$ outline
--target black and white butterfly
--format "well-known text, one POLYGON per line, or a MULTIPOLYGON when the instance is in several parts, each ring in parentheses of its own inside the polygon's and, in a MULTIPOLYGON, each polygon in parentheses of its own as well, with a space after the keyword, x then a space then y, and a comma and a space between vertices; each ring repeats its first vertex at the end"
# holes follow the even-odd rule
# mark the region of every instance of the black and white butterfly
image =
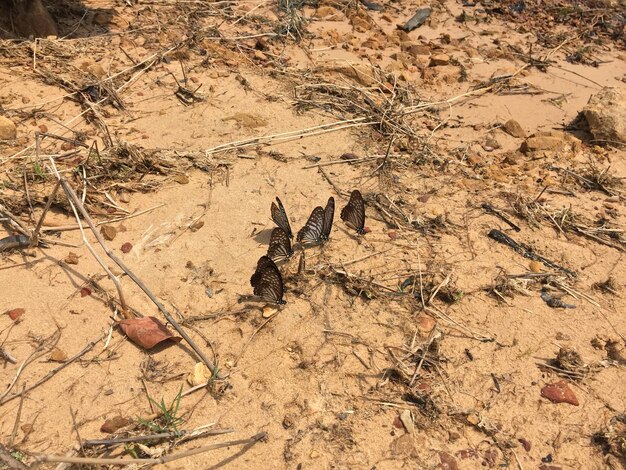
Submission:
POLYGON ((330 197, 325 208, 319 206, 315 207, 304 227, 298 232, 297 239, 300 242, 305 245, 322 243, 329 239, 334 217, 335 205, 334 197, 330 197))
POLYGON ((365 220, 365 204, 360 191, 354 190, 351 194, 348 204, 343 208, 340 214, 341 219, 350 227, 356 230, 357 234, 363 235, 367 232, 364 230, 365 220))
POLYGON ((277 227, 272 230, 267 256, 272 259, 276 263, 289 259, 293 254, 291 243, 288 235, 281 227, 277 227))
POLYGON ((293 239, 293 235, 287 214, 283 205, 280 199, 276 196, 276 203, 272 202, 271 207, 271 215, 272 219, 278 227, 282 228, 285 233, 287 234, 290 239, 293 239))
POLYGON ((267 256, 262 256, 258 261, 255 273, 251 277, 250 282, 253 288, 254 295, 266 301, 275 303, 281 305, 287 302, 283 300, 284 288, 282 276, 278 268, 272 259, 267 256))

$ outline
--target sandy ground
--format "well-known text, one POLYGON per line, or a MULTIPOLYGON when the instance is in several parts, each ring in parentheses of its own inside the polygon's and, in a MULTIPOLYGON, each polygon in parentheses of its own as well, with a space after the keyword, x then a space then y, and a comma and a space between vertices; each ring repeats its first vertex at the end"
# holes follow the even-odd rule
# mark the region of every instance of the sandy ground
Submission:
MULTIPOLYGON (((595 146, 584 130, 564 133, 593 94, 605 86, 625 86, 624 50, 608 40, 588 51, 601 62, 597 67, 564 61, 580 43, 545 48, 531 27, 524 31, 498 18, 460 23, 457 16, 476 11, 451 0, 434 5, 430 21, 410 34, 396 30, 421 5, 388 3, 383 13, 337 4, 298 9, 306 33, 300 42, 260 35, 285 19, 272 3, 238 1, 233 2, 129 5, 101 0, 54 9, 68 38, 25 43, 5 41, 0 67, 0 112, 17 123, 17 140, 0 142, 0 202, 32 230, 54 183, 47 155, 51 155, 95 218, 118 229, 108 246, 159 299, 226 377, 181 398, 179 430, 210 424, 234 433, 181 443, 162 442, 153 446, 172 455, 200 446, 267 433, 266 438, 248 448, 235 445, 163 464, 158 468, 379 468, 620 468, 619 455, 605 454, 594 438, 626 407, 624 363, 625 211, 622 181, 626 176, 625 151, 595 146), (282 268, 287 304, 271 317, 257 305, 237 302, 251 291, 249 280, 259 257, 266 253, 271 228, 270 205, 277 195, 284 202, 295 231, 301 228, 313 208, 334 195, 338 208, 329 243, 306 251, 306 270, 298 275, 298 254, 282 268), (338 218, 353 188, 365 195, 368 233, 360 238, 338 218), (101 149, 137 146, 151 174, 142 175, 132 156, 118 151, 117 166, 104 171, 92 153, 75 143, 80 139, 101 149), (525 139, 509 135, 501 125, 515 119, 528 135, 553 131, 558 146, 534 152, 519 151, 525 139), (486 235, 497 228, 555 264, 532 261, 486 235), (580 404, 553 403, 542 396, 542 388, 564 379, 580 404), (554 361, 561 348, 574 349, 583 360, 565 376, 554 361), (106 84, 98 96, 110 99, 88 106, 74 92, 90 83, 106 84), (584 185, 575 175, 597 175, 608 168, 605 191, 584 185), (533 56, 553 60, 546 71, 524 66, 531 43, 533 56), (480 207, 486 201, 521 228, 519 232, 480 207), (541 298, 542 289, 576 308, 552 308, 541 298), (379 119, 363 96, 388 109, 381 126, 366 124, 379 119), (48 137, 35 153, 35 131, 68 137, 70 142, 48 137), (493 77, 516 74, 502 86, 485 89, 493 77), (198 98, 177 97, 175 78, 198 98), (126 163, 133 169, 120 180, 110 176, 126 163), (347 152, 364 159, 352 163, 341 158, 347 152), (407 43, 422 47, 420 54, 409 55, 407 43), (258 138, 247 146, 217 146, 258 138)), ((31 464, 33 453, 79 456, 78 440, 106 438, 100 427, 111 417, 148 418, 153 414, 148 396, 170 404, 198 360, 188 345, 166 343, 147 351, 130 342, 113 323, 116 289, 75 231, 57 228, 76 224, 60 194, 43 224, 49 245, 3 253, 0 262, 0 312, 24 308, 20 322, 0 314, 0 346, 17 361, 0 361, 0 443, 31 464), (21 398, 2 403, 59 366, 50 356, 72 357, 94 340, 95 347, 21 398), (78 264, 67 264, 70 251, 78 256, 78 264)), ((98 247, 99 253, 121 281, 128 305, 145 316, 164 317, 142 292, 98 247)), ((110 451, 87 449, 85 456, 123 456, 124 445, 110 451)), ((125 456, 147 457, 143 450, 129 446, 125 456)), ((6 220, 0 237, 13 234, 6 220)))

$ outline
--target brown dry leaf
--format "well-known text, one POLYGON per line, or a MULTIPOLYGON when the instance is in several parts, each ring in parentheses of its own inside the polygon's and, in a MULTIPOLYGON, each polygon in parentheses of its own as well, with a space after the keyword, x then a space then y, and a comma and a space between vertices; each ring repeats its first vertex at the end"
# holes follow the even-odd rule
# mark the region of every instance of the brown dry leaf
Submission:
POLYGON ((198 221, 190 225, 190 228, 191 232, 196 232, 205 225, 204 221, 198 221))
POLYGON ((150 349, 160 343, 169 339, 175 342, 180 342, 182 338, 173 335, 160 320, 154 317, 146 317, 142 318, 120 320, 118 323, 126 335, 135 343, 146 349, 150 349))
POLYGON ((21 308, 17 308, 15 309, 9 310, 5 312, 11 319, 11 320, 15 321, 19 319, 25 312, 25 309, 21 308))
POLYGON ((67 353, 62 350, 58 348, 55 348, 51 353, 49 357, 50 362, 51 361, 58 362, 65 362, 67 359, 67 353))
POLYGON ((130 419, 119 416, 114 417, 106 420, 101 427, 100 431, 104 433, 112 433, 116 431, 121 428, 126 426, 132 422, 130 419))

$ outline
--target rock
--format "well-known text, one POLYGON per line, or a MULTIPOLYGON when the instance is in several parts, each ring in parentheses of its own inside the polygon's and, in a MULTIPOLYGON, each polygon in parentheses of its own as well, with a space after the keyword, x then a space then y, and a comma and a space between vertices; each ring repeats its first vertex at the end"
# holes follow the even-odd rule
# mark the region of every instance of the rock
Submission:
POLYGON ((583 114, 589 125, 591 132, 595 139, 599 140, 626 143, 626 90, 614 87, 605 87, 599 92, 591 97, 583 110, 583 114))
POLYGON ((254 57, 259 60, 264 61, 266 61, 268 58, 266 54, 259 50, 258 50, 254 52, 254 57))
POLYGON ((526 138, 527 134, 526 133, 518 122, 512 119, 510 119, 504 124, 503 129, 510 135, 514 137, 521 138, 526 138))
POLYGON ((562 150, 566 145, 566 140, 564 135, 546 135, 536 134, 526 139, 520 149, 522 152, 526 153, 543 150, 554 151, 562 150))
POLYGON ((101 228, 101 233, 106 240, 110 241, 114 240, 117 234, 117 230, 114 226, 110 225, 103 225, 101 228))
POLYGON ((436 320, 429 316, 424 314, 420 314, 417 319, 417 327, 420 333, 424 336, 429 335, 436 325, 436 320))
POLYGON ((416 448, 413 441, 413 437, 409 434, 403 434, 403 435, 393 440, 390 446, 390 449, 392 456, 396 457, 413 456, 417 456, 416 448))
POLYGON ((404 427, 409 435, 413 435, 415 431, 415 427, 414 427, 412 415, 410 410, 403 410, 400 414, 400 419, 404 427))
POLYGON ((579 406, 579 401, 569 386, 566 381, 562 380, 558 382, 544 386, 541 391, 541 396, 549 400, 554 403, 567 403, 575 406, 579 406))
POLYGON ((0 116, 0 140, 10 140, 15 139, 17 135, 17 131, 16 126, 11 120, 5 117, 0 116))
POLYGON ((212 374, 205 364, 201 362, 195 364, 193 369, 188 375, 186 379, 188 383, 192 386, 196 386, 207 382, 208 379, 211 378, 212 374))
POLYGON ((58 348, 55 348, 51 353, 49 357, 49 360, 55 362, 64 362, 66 361, 68 356, 66 352, 58 348))
POLYGON ((437 54, 432 56, 430 62, 430 66, 440 66, 449 64, 450 61, 450 57, 446 54, 437 54))
POLYGON ((534 273, 539 273, 543 271, 543 264, 538 261, 534 260, 529 263, 529 269, 534 273))
POLYGON ((437 467, 443 470, 458 470, 458 465, 455 458, 447 452, 439 451, 439 457, 441 464, 437 467))
POLYGON ((73 265, 77 265, 79 261, 79 258, 77 254, 73 252, 69 252, 65 259, 64 258, 65 263, 73 265))
POLYGON ((9 310, 4 313, 9 316, 11 320, 16 321, 25 313, 25 309, 23 308, 14 308, 16 309, 9 310))
POLYGON ((412 56, 418 56, 422 55, 429 56, 430 54, 430 49, 428 46, 419 44, 413 44, 409 43, 402 43, 402 49, 412 56))
POLYGON ((313 17, 318 19, 323 18, 327 20, 333 20, 337 21, 342 20, 343 16, 340 11, 335 8, 331 6, 322 6, 317 9, 313 17))
POLYGON ((493 150, 501 148, 501 146, 499 142, 493 137, 487 137, 485 142, 482 146, 485 151, 493 151, 493 150))

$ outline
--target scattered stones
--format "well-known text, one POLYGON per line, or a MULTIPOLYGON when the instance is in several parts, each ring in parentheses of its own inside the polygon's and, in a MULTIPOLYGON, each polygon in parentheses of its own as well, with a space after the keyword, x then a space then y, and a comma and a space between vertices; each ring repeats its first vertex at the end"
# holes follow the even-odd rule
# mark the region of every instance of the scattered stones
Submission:
POLYGON ((194 365, 193 371, 188 374, 186 379, 188 383, 192 386, 196 386, 207 382, 208 379, 212 376, 211 372, 204 363, 199 362, 194 365))
POLYGON ((421 335, 425 336, 429 335, 436 325, 436 320, 429 316, 424 314, 420 314, 417 319, 417 327, 421 335))
POLYGON ((101 233, 106 240, 110 241, 114 240, 117 234, 117 230, 114 226, 110 225, 103 225, 101 228, 101 233))
POLYGON ((436 54, 431 57, 430 64, 431 67, 436 66, 441 66, 448 65, 450 61, 450 57, 446 54, 436 54))
POLYGON ((53 362, 65 362, 67 359, 67 353, 62 350, 58 348, 55 348, 51 353, 49 357, 49 360, 53 362))
POLYGON ((267 319, 275 315, 278 311, 278 309, 274 307, 269 306, 265 306, 262 310, 262 317, 267 319))
POLYGON ((544 386, 541 391, 541 396, 549 400, 554 403, 567 403, 575 406, 579 406, 579 402, 576 396, 569 386, 566 381, 562 380, 558 382, 544 386))
POLYGON ((188 184, 189 182, 189 178, 187 175, 183 174, 177 174, 172 178, 173 180, 174 181, 182 185, 188 184))
POLYGON ((65 259, 64 258, 65 263, 72 265, 77 265, 79 261, 79 258, 77 254, 73 252, 69 252, 65 259))
POLYGON ((17 138, 17 129, 15 124, 9 119, 0 115, 0 140, 11 140, 17 138))
POLYGON ((431 8, 422 8, 417 10, 416 14, 412 17, 403 25, 398 28, 405 32, 409 32, 415 29, 425 23, 430 16, 432 11, 431 8))
POLYGON ((626 143, 626 90, 614 87, 605 87, 599 92, 591 97, 583 110, 583 114, 589 125, 591 132, 596 140, 606 141, 620 143, 626 143))
POLYGON ((331 6, 321 6, 316 11, 313 16, 314 18, 337 21, 343 19, 343 15, 340 11, 335 8, 331 6))
POLYGON ((438 468, 445 470, 458 470, 458 465, 455 458, 447 452, 442 451, 438 453, 441 464, 438 468))
POLYGON ((395 456, 406 456, 413 457, 417 456, 416 448, 413 441, 413 437, 409 434, 403 434, 403 435, 393 440, 390 445, 391 454, 395 456))
POLYGON ((414 435, 415 429, 412 416, 410 410, 403 410, 400 414, 400 419, 404 427, 408 434, 413 435, 414 435))
POLYGON ((503 130, 513 137, 522 138, 526 138, 527 134, 521 126, 516 120, 510 119, 503 126, 503 130))
POLYGON ((16 321, 25 313, 25 309, 23 308, 18 308, 10 310, 9 310, 4 313, 9 316, 11 320, 16 321))
POLYGON ((526 153, 544 150, 545 151, 558 151, 564 149, 567 145, 566 138, 563 133, 538 133, 526 139, 520 149, 522 152, 526 153))

